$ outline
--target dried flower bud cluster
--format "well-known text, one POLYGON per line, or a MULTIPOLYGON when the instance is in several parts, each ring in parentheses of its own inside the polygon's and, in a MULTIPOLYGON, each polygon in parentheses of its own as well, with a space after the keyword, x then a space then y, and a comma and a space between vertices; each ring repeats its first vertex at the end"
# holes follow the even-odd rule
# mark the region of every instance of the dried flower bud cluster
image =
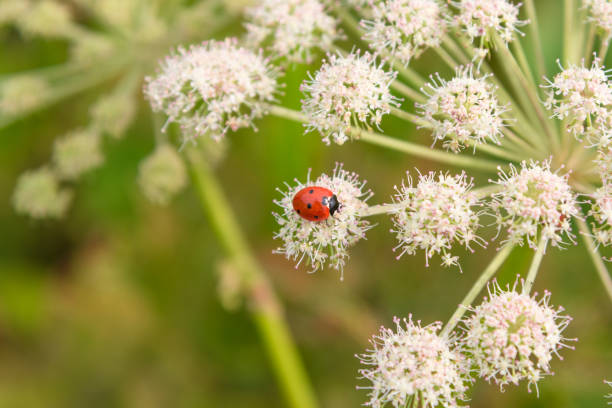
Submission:
POLYGON ((599 30, 603 33, 604 42, 608 43, 612 34, 612 2, 608 0, 583 0, 583 4, 589 9, 589 20, 596 25, 599 30))
POLYGON ((120 91, 111 93, 100 98, 92 106, 90 110, 90 114, 93 126, 98 129, 101 133, 105 133, 116 139, 121 138, 134 119, 137 107, 137 101, 134 94, 120 89, 120 91))
POLYGON ((599 145, 606 142, 612 129, 612 116, 609 112, 612 107, 612 88, 606 70, 600 65, 599 60, 595 59, 590 68, 572 65, 565 69, 559 64, 562 71, 553 78, 545 87, 550 89, 545 104, 548 109, 553 111, 553 116, 559 119, 568 121, 568 129, 577 139, 581 140, 586 137, 588 141, 595 145, 599 145))
POLYGON ((27 12, 30 7, 30 3, 29 0, 4 0, 0 2, 0 26, 11 23, 15 22, 20 16, 27 12))
POLYGON ((395 317, 396 331, 381 327, 379 334, 374 336, 370 341, 372 348, 364 354, 357 356, 365 367, 358 372, 365 379, 371 381, 372 385, 362 388, 370 390, 369 400, 365 405, 375 408, 379 408, 389 403, 395 408, 411 406, 410 402, 419 401, 421 407, 458 407, 466 398, 465 394, 469 380, 463 356, 450 348, 449 341, 437 335, 441 327, 440 321, 421 328, 420 322, 414 323, 411 317, 401 320, 395 317))
POLYGON ((568 340, 561 335, 572 318, 562 315, 563 308, 554 309, 549 305, 550 293, 546 293, 539 301, 527 294, 517 293, 515 284, 513 288, 503 291, 496 282, 489 287, 489 296, 482 304, 468 309, 473 313, 465 319, 465 334, 461 341, 464 351, 481 378, 499 385, 501 389, 508 384, 518 385, 520 381, 526 380, 530 386, 536 384, 543 376, 552 374, 550 364, 554 354, 561 358, 557 352, 568 345, 563 342, 568 340))
POLYGON ((278 56, 287 57, 290 61, 303 62, 310 62, 312 58, 312 52, 316 48, 326 51, 331 50, 333 43, 338 37, 338 33, 336 20, 325 12, 324 5, 318 0, 262 0, 259 5, 248 9, 246 13, 249 23, 246 24, 247 34, 247 42, 254 47, 259 47, 269 44, 269 50, 278 56))
POLYGON ((589 215, 593 217, 594 221, 593 228, 593 233, 596 240, 600 245, 609 246, 612 244, 612 184, 606 182, 603 186, 596 190, 592 197, 594 201, 590 208, 589 215))
POLYGON ((3 83, 0 87, 0 113, 7 115, 17 115, 25 113, 34 109, 42 104, 50 91, 48 83, 39 77, 26 75, 22 76, 17 76, 10 79, 3 83))
POLYGON ((161 144, 152 154, 142 161, 139 167, 138 181, 141 188, 146 197, 153 203, 161 205, 165 205, 187 185, 187 173, 184 162, 176 150, 171 146, 167 144, 161 144))
POLYGON ((478 197, 471 191, 472 181, 467 179, 466 174, 453 175, 431 172, 426 175, 419 174, 418 184, 414 187, 410 175, 400 187, 396 187, 397 192, 394 198, 394 202, 397 208, 392 214, 394 226, 392 232, 396 234, 399 244, 394 250, 401 249, 398 258, 405 254, 413 255, 418 250, 425 250, 426 264, 436 254, 441 254, 443 266, 458 265, 458 257, 452 255, 450 251, 455 244, 463 245, 471 250, 470 246, 473 242, 484 246, 485 242, 475 234, 479 224, 479 214, 473 209, 479 205, 478 197))
POLYGON ((274 252, 284 254, 287 259, 297 261, 296 268, 303 261, 309 265, 313 272, 321 269, 327 264, 341 273, 348 257, 349 248, 365 237, 366 231, 371 228, 371 224, 360 216, 360 212, 368 208, 366 202, 372 195, 371 190, 364 190, 365 182, 360 181, 357 174, 346 171, 339 163, 331 176, 323 174, 314 181, 310 181, 310 172, 305 184, 298 181, 296 186, 287 186, 287 191, 282 193, 283 197, 275 202, 283 211, 273 214, 281 229, 275 234, 275 238, 282 240, 283 244, 274 252), (300 217, 293 208, 292 201, 296 193, 306 186, 319 186, 331 190, 337 197, 341 207, 336 213, 325 220, 316 222, 306 220, 300 217))
POLYGON ((68 190, 60 187, 60 181, 56 174, 48 168, 44 167, 39 169, 25 172, 18 179, 12 199, 15 210, 21 214, 27 215, 33 218, 59 218, 64 215, 72 199, 72 193, 68 190))
POLYGON ((68 6, 55 0, 41 0, 36 2, 25 12, 21 14, 17 21, 17 25, 24 34, 32 36, 53 37, 61 37, 69 34, 72 27, 72 17, 68 6))
POLYGON ((83 174, 101 165, 104 159, 100 146, 101 142, 99 134, 93 131, 87 130, 80 130, 71 133, 55 141, 53 153, 53 163, 57 172, 59 177, 66 180, 73 180, 78 178, 83 174))
POLYGON ((455 18, 455 23, 459 28, 465 32, 473 43, 478 38, 481 47, 489 46, 493 41, 494 36, 499 36, 503 42, 508 43, 512 41, 515 33, 521 33, 517 28, 527 23, 518 19, 519 5, 514 4, 506 0, 459 0, 450 2, 457 8, 458 12, 455 18))
POLYGON ((384 115, 390 112, 392 106, 398 106, 398 100, 389 92, 390 83, 396 78, 396 73, 385 71, 382 64, 377 64, 375 57, 368 53, 355 52, 346 56, 330 55, 316 74, 302 84, 301 89, 306 96, 302 102, 303 110, 309 120, 307 131, 317 130, 323 137, 323 141, 328 144, 332 141, 338 144, 344 144, 351 136, 350 131, 351 127, 367 128, 371 126, 379 126, 384 115))
POLYGON ((160 71, 156 77, 146 77, 145 94, 151 104, 154 111, 163 111, 168 117, 168 123, 177 122, 182 129, 185 140, 191 140, 199 136, 208 135, 216 140, 222 139, 228 130, 235 131, 240 128, 254 126, 253 121, 265 112, 265 103, 273 101, 277 90, 276 73, 263 56, 237 45, 236 39, 227 39, 221 42, 211 41, 187 49, 179 47, 174 55, 168 56, 161 64, 160 71))
POLYGON ((443 141, 443 147, 456 153, 467 147, 475 148, 480 144, 489 142, 500 144, 504 122, 500 115, 505 112, 506 108, 500 105, 495 94, 495 87, 487 82, 487 77, 474 78, 472 66, 457 68, 455 77, 447 82, 438 75, 432 76, 424 91, 428 97, 428 101, 424 104, 418 104, 422 117, 432 125, 434 141, 443 141))
POLYGON ((568 183, 568 174, 560 175, 550 171, 550 161, 540 163, 536 162, 529 163, 522 162, 520 172, 512 164, 508 175, 503 171, 499 171, 499 178, 496 182, 501 188, 500 192, 493 194, 491 206, 495 213, 499 230, 506 227, 508 236, 504 242, 512 244, 523 245, 525 238, 531 248, 536 248, 540 237, 549 241, 552 246, 560 246, 563 242, 563 234, 573 240, 573 235, 571 231, 571 219, 579 214, 575 195, 568 183))
POLYGON ((372 49, 377 52, 388 51, 391 57, 398 60, 404 65, 408 65, 411 59, 419 57, 427 48, 440 46, 442 36, 445 34, 445 27, 446 23, 442 16, 444 10, 437 0, 390 0, 374 2, 371 9, 372 15, 371 20, 362 20, 361 24, 366 32, 364 39, 369 42, 372 49))

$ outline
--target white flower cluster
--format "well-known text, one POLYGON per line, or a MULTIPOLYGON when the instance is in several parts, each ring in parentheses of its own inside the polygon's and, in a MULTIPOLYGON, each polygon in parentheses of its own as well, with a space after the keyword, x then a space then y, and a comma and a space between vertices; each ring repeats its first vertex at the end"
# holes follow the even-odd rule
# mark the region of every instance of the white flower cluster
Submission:
POLYGON ((583 4, 589 9, 589 20, 595 24, 603 34, 604 40, 607 43, 612 35, 612 1, 608 0, 583 0, 583 4))
POLYGON ((360 212, 368 208, 366 202, 372 195, 371 190, 364 190, 365 182, 360 181, 357 174, 346 171, 341 164, 337 164, 331 176, 323 174, 315 180, 311 182, 309 173, 305 185, 297 180, 297 185, 291 186, 287 185, 287 192, 282 192, 283 198, 274 202, 282 209, 281 213, 273 213, 281 229, 273 236, 283 241, 283 245, 275 250, 275 253, 285 254, 286 259, 297 260, 296 268, 303 260, 311 267, 313 272, 321 269, 327 264, 342 273, 345 264, 348 257, 348 249, 364 238, 367 230, 371 228, 371 223, 361 217, 360 212), (329 216, 326 220, 315 222, 306 220, 300 217, 293 208, 292 201, 295 194, 306 186, 317 186, 327 188, 335 194, 340 204, 340 208, 333 216, 329 216))
POLYGON ((254 47, 260 47, 269 44, 269 50, 278 55, 297 62, 311 62, 313 49, 317 48, 326 51, 331 50, 333 43, 339 36, 336 20, 325 12, 325 6, 318 0, 262 0, 257 6, 247 9, 246 14, 249 21, 246 25, 248 43, 254 47))
POLYGON ((368 128, 372 125, 379 126, 384 115, 390 112, 392 106, 398 106, 398 99, 393 96, 389 90, 390 84, 396 77, 396 73, 385 71, 382 64, 378 64, 373 54, 354 52, 346 56, 331 54, 316 74, 302 84, 301 89, 305 93, 305 98, 302 102, 302 108, 309 120, 307 131, 317 130, 323 137, 323 141, 328 144, 332 141, 338 144, 343 144, 351 137, 350 127, 368 128))
POLYGON ((594 145, 600 145, 609 139, 609 133, 612 129, 612 116, 610 112, 612 105, 612 89, 607 72, 598 59, 595 59, 590 68, 572 65, 565 69, 559 64, 561 71, 545 87, 550 89, 544 105, 553 112, 553 116, 559 119, 568 121, 568 130, 579 140, 585 137, 594 145))
POLYGON ((471 250, 470 245, 474 242, 483 246, 487 243, 475 234, 479 224, 479 213, 473 209, 479 205, 478 197, 471 191, 472 181, 467 179, 466 173, 455 175, 431 172, 426 175, 419 174, 419 179, 417 185, 413 186, 411 177, 407 175, 407 181, 403 182, 401 187, 396 187, 396 194, 394 198, 394 203, 397 208, 392 214, 394 226, 392 232, 396 234, 399 244, 394 250, 399 248, 401 251, 398 258, 405 254, 411 255, 420 249, 425 251, 426 264, 436 254, 442 254, 442 262, 443 266, 458 265, 458 257, 453 255, 449 252, 454 244, 463 245, 471 250))
POLYGON ((437 0, 386 0, 372 3, 372 20, 362 20, 361 24, 366 32, 364 39, 370 43, 371 48, 377 52, 388 50, 391 57, 395 58, 405 65, 409 64, 410 60, 421 55, 426 49, 439 46, 443 35, 445 34, 446 22, 443 18, 443 9, 437 0))
POLYGON ((597 169, 602 180, 604 184, 608 183, 612 183, 612 144, 605 146, 600 146, 598 150, 597 156, 595 161, 597 165, 597 169))
POLYGON ((561 314, 562 308, 554 309, 549 305, 550 293, 546 293, 539 301, 527 294, 517 293, 515 284, 512 290, 502 290, 496 282, 489 287, 489 296, 481 305, 468 309, 473 313, 465 319, 465 335, 460 341, 467 356, 480 376, 499 385, 502 390, 505 384, 517 384, 523 380, 528 381, 529 386, 534 385, 544 376, 552 374, 549 363, 562 347, 570 347, 563 343, 567 340, 561 334, 572 319, 561 314))
POLYGON ((495 94, 495 87, 487 82, 486 77, 475 78, 473 72, 473 68, 469 66, 457 68, 455 77, 448 82, 444 80, 437 74, 431 77, 431 82, 426 85, 428 100, 425 104, 418 104, 422 117, 432 125, 434 141, 443 141, 443 147, 457 153, 467 146, 476 149, 477 145, 489 142, 500 144, 504 122, 500 115, 505 112, 506 108, 500 105, 495 94))
MULTIPOLYGON (((612 405, 612 393, 605 395, 605 398, 611 401, 608 402, 608 405, 612 405)), ((612 381, 605 381, 603 382, 611 387, 612 387, 612 381)))
POLYGON ((396 331, 381 327, 379 334, 374 336, 370 341, 372 348, 364 354, 357 356, 366 367, 358 371, 364 379, 371 381, 371 385, 363 388, 370 390, 369 400, 365 405, 375 408, 379 408, 389 403, 396 408, 412 406, 411 402, 418 401, 421 407, 457 407, 466 399, 465 392, 470 381, 463 356, 451 348, 448 340, 437 335, 441 327, 440 321, 421 328, 420 322, 415 323, 410 318, 401 320, 395 317, 396 331))
POLYGON ((505 242, 522 245, 526 238, 530 247, 536 249, 539 235, 553 246, 561 246, 564 234, 573 240, 573 235, 571 231, 571 219, 579 214, 575 195, 568 183, 568 174, 560 175, 550 170, 550 160, 541 163, 533 162, 529 164, 522 162, 520 172, 512 164, 508 175, 500 169, 499 178, 496 182, 501 188, 500 192, 493 194, 491 206, 495 213, 498 229, 507 228, 508 236, 505 242))
POLYGON ((174 55, 168 56, 161 64, 161 69, 156 77, 146 77, 145 94, 151 104, 154 111, 163 111, 168 117, 168 123, 175 122, 181 126, 185 140, 191 140, 199 136, 208 135, 217 140, 222 139, 229 129, 235 131, 240 128, 254 126, 253 121, 265 112, 265 103, 274 101, 277 89, 276 72, 263 56, 237 45, 237 40, 231 38, 221 42, 211 41, 185 49, 180 46, 174 55))
POLYGON ((600 245, 609 246, 612 244, 612 183, 605 183, 603 186, 596 190, 592 197, 594 201, 590 209, 589 213, 593 218, 595 222, 593 225, 593 233, 596 240, 600 245))
POLYGON ((493 42, 493 36, 498 35, 506 44, 512 41, 515 33, 521 33, 517 28, 527 23, 518 19, 519 6, 512 3, 507 0, 459 0, 450 2, 457 8, 458 12, 455 18, 455 23, 459 28, 465 32, 473 43, 476 38, 480 39, 480 48, 488 46, 493 42))

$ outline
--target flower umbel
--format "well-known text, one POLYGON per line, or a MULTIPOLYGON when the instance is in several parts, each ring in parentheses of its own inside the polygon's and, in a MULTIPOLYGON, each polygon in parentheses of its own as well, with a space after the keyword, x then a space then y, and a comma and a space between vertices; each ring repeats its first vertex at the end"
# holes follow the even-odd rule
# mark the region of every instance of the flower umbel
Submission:
POLYGON ((606 183, 593 194, 594 202, 590 209, 589 215, 593 216, 594 222, 592 226, 594 237, 599 244, 606 246, 610 246, 612 243, 612 184, 606 183))
POLYGON ((558 351, 563 348, 572 348, 563 342, 570 340, 563 337, 562 333, 572 319, 568 316, 562 315, 562 307, 555 309, 549 305, 550 293, 546 292, 540 300, 526 294, 522 294, 516 291, 517 282, 512 289, 502 290, 498 284, 495 282, 489 286, 489 297, 480 305, 468 309, 473 313, 465 319, 465 333, 461 341, 467 356, 471 361, 480 376, 499 385, 502 390, 507 383, 516 385, 523 380, 528 381, 528 386, 535 385, 537 390, 537 383, 544 375, 553 375, 549 364, 555 354, 560 358, 558 351))
POLYGON ((397 209, 393 211, 394 232, 399 242, 396 248, 401 250, 398 258, 405 254, 413 255, 418 250, 425 250, 426 264, 436 254, 441 254, 443 266, 458 265, 458 257, 451 254, 452 244, 460 244, 471 250, 470 245, 474 242, 483 246, 487 243, 475 234, 479 224, 479 213, 473 209, 479 205, 478 197, 471 191, 472 183, 464 173, 457 175, 431 172, 426 175, 419 174, 418 184, 414 187, 410 175, 400 187, 396 187, 396 193, 394 200, 397 209))
POLYGON ((76 179, 83 174, 101 165, 104 160, 100 145, 101 139, 98 133, 90 130, 79 130, 71 133, 55 141, 53 153, 53 163, 59 175, 62 179, 72 180, 76 179))
POLYGON ((395 72, 384 71, 383 64, 378 64, 373 54, 354 52, 346 56, 332 54, 328 55, 328 59, 314 76, 302 84, 301 89, 306 96, 302 102, 303 111, 309 119, 307 131, 318 130, 323 137, 323 141, 328 144, 332 141, 338 144, 343 144, 349 139, 351 126, 362 128, 368 128, 372 126, 379 126, 384 115, 390 112, 392 106, 398 106, 398 100, 390 93, 389 86, 396 76, 395 72))
POLYGON ((573 242, 573 235, 571 231, 571 218, 579 215, 575 194, 568 183, 569 174, 561 175, 550 171, 550 161, 538 162, 523 162, 519 171, 512 164, 508 175, 500 169, 499 178, 496 183, 502 188, 500 192, 493 194, 491 207, 495 213, 498 229, 507 228, 508 236, 504 242, 512 244, 523 245, 525 238, 531 248, 536 249, 538 241, 538 233, 544 239, 548 240, 552 246, 560 246, 563 242, 563 235, 568 236, 573 242))
POLYGON ((348 249, 366 236, 365 232, 371 228, 371 224, 360 216, 360 212, 368 207, 366 202, 372 195, 371 190, 364 190, 365 182, 360 181, 357 174, 346 171, 341 164, 337 164, 331 176, 323 174, 311 182, 309 173, 305 184, 298 181, 296 186, 286 185, 288 191, 282 192, 283 198, 274 201, 283 211, 273 214, 280 227, 274 238, 283 240, 283 245, 276 249, 275 253, 284 254, 288 259, 297 260, 296 269, 303 260, 312 268, 312 272, 322 269, 327 264, 342 273, 348 256, 348 249), (293 210, 292 201, 295 194, 303 188, 311 185, 319 186, 331 190, 336 196, 341 205, 339 210, 332 216, 323 221, 315 222, 303 219, 293 210))
POLYGON ((372 382, 370 386, 358 388, 370 389, 370 399, 365 405, 378 408, 390 403, 396 408, 411 406, 410 402, 419 401, 421 407, 458 407, 466 398, 465 394, 469 380, 463 356, 450 348, 449 341, 437 335, 441 327, 440 321, 421 328, 420 322, 413 322, 411 316, 407 319, 395 318, 396 331, 381 327, 379 334, 374 336, 370 341, 372 348, 364 354, 357 356, 366 368, 359 370, 360 376, 372 382))
POLYGON ((589 20, 596 25, 599 30, 603 33, 603 42, 608 43, 612 34, 612 2, 608 0, 583 0, 583 4, 589 9, 589 20))
POLYGON ((450 3, 457 8, 458 14, 455 18, 455 24, 469 37, 472 42, 478 38, 480 41, 480 48, 487 46, 493 41, 493 36, 499 35, 503 42, 508 43, 512 41, 515 33, 521 33, 517 28, 528 23, 519 19, 519 5, 516 5, 506 0, 458 0, 450 3))
POLYGON ((145 93, 155 111, 163 111, 168 117, 168 123, 175 122, 180 124, 186 142, 200 136, 207 135, 216 140, 223 138, 229 129, 233 131, 243 127, 254 127, 253 121, 265 113, 265 102, 273 102, 277 90, 276 71, 262 55, 239 46, 236 39, 227 39, 221 42, 211 41, 187 49, 179 47, 174 55, 167 57, 161 64, 160 71, 156 77, 146 77, 145 93))
POLYGON ((478 78, 474 76, 472 66, 457 68, 455 77, 447 82, 438 75, 432 76, 424 91, 428 97, 428 101, 424 104, 417 104, 424 119, 432 124, 433 130, 434 143, 439 140, 443 142, 443 147, 456 153, 467 147, 471 147, 475 150, 478 145, 489 142, 500 144, 504 122, 501 116, 507 109, 500 105, 495 94, 495 87, 487 82, 487 76, 478 78))
POLYGON ((55 173, 47 167, 25 172, 18 179, 13 196, 13 204, 17 212, 23 214, 28 215, 33 218, 59 218, 64 215, 72 198, 72 192, 67 189, 61 188, 59 179, 55 173))
POLYGON ((426 49, 439 46, 441 42, 441 38, 445 33, 446 22, 443 18, 443 9, 437 0, 389 0, 372 3, 372 20, 362 20, 361 24, 366 31, 364 39, 370 43, 371 48, 375 51, 386 49, 390 51, 390 57, 398 59, 403 65, 408 65, 411 59, 416 58, 422 54, 426 49))
POLYGON ((594 145, 599 145, 606 142, 608 134, 612 129, 612 117, 609 112, 612 107, 612 88, 609 81, 607 72, 598 59, 595 59, 590 68, 584 67, 584 61, 582 66, 571 65, 565 69, 559 64, 562 71, 555 76, 553 80, 545 87, 550 89, 545 104, 548 109, 553 111, 553 116, 561 120, 567 120, 567 129, 579 140, 585 138, 594 145))
POLYGON ((156 150, 140 164, 138 179, 139 184, 145 195, 151 202, 162 205, 166 204, 178 193, 184 188, 187 183, 187 172, 183 160, 173 147, 167 144, 162 144, 156 148, 156 150))
POLYGON ((301 62, 311 62, 313 49, 317 48, 327 51, 331 50, 333 42, 339 37, 336 20, 325 12, 324 5, 318 0, 263 0, 258 5, 247 10, 246 14, 249 21, 246 25, 247 33, 247 41, 253 46, 258 47, 269 43, 269 50, 280 56, 287 57, 290 61, 301 62))

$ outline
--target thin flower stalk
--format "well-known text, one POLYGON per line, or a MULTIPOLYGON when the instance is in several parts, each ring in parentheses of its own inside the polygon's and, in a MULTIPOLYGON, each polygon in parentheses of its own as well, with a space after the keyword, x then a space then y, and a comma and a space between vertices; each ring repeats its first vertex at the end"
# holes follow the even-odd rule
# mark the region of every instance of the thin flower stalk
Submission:
POLYGON ((548 241, 546 238, 541 238, 529 269, 525 283, 523 287, 523 294, 529 294, 534 283, 541 264, 543 258, 546 252, 548 241))
POLYGON ((598 251, 592 236, 592 234, 585 221, 581 219, 577 219, 577 223, 581 233, 581 237, 585 244, 590 257, 606 292, 612 302, 612 278, 601 256, 598 251))
POLYGON ((463 316, 481 291, 494 276, 497 271, 499 270, 514 248, 512 245, 507 245, 498 250, 495 256, 481 274, 461 302, 447 323, 439 334, 444 337, 449 337, 456 326, 461 320, 463 316))
POLYGON ((241 286, 251 302, 253 318, 282 388, 291 407, 296 408, 317 408, 317 403, 289 329, 284 319, 281 304, 265 274, 251 253, 227 201, 210 168, 199 150, 191 147, 187 152, 193 180, 204 210, 221 244, 237 266, 241 274, 241 286))

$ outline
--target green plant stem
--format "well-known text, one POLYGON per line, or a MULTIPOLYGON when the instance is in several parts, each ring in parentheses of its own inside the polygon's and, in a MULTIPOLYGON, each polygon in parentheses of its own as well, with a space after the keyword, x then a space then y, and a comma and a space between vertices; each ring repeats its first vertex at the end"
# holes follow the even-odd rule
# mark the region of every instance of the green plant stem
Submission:
POLYGON ((391 82, 391 87, 404 96, 410 99, 415 102, 422 103, 426 103, 427 99, 424 95, 418 92, 396 79, 391 82))
POLYGON ((441 337, 448 337, 465 313, 467 309, 472 303, 481 291, 499 269, 503 263, 507 258, 513 249, 513 245, 507 245, 500 249, 466 295, 441 332, 441 337))
POLYGON ((529 294, 534 283, 542 260, 547 248, 548 239, 540 238, 540 240, 529 270, 527 276, 526 280, 523 287, 523 294, 529 294))
POLYGON ((572 44, 573 38, 574 14, 574 0, 564 0, 564 24, 563 55, 566 62, 574 63, 573 58, 573 49, 572 44))
POLYGON ((416 115, 410 113, 398 108, 393 107, 391 110, 391 114, 399 118, 409 122, 421 128, 431 128, 431 124, 427 121, 416 115))
POLYGON ((605 60, 607 53, 609 45, 609 40, 603 39, 602 37, 602 42, 599 50, 598 57, 601 61, 602 65, 605 60))
POLYGON ((593 263, 606 292, 612 302, 612 279, 601 257, 591 236, 591 233, 585 221, 577 218, 576 220, 578 224, 581 234, 581 236, 586 245, 586 248, 593 263))
POLYGON ((290 406, 294 408, 314 408, 318 405, 295 345, 283 316, 281 306, 265 274, 252 255, 230 208, 230 204, 225 197, 211 169, 200 152, 195 148, 190 148, 186 152, 194 185, 200 198, 204 210, 222 246, 227 254, 234 262, 240 274, 243 288, 250 302, 250 311, 277 378, 290 406))
POLYGON ((587 23, 589 24, 589 30, 585 47, 584 60, 585 58, 585 65, 589 65, 591 61, 593 50, 596 33, 596 28, 595 24, 591 23, 587 23))
POLYGON ((531 105, 542 127, 555 148, 559 148, 559 139, 550 121, 542 107, 534 87, 530 85, 511 52, 509 50, 501 40, 498 35, 494 36, 497 48, 503 56, 505 60, 502 66, 506 69, 509 79, 513 83, 518 95, 526 95, 527 99, 522 102, 531 105), (521 92, 521 87, 524 92, 521 92))
POLYGON ((440 46, 438 47, 434 47, 434 50, 441 59, 453 70, 459 66, 459 63, 448 53, 447 53, 445 49, 440 46))
POLYGON ((525 5, 528 17, 530 21, 529 28, 532 39, 535 52, 537 71, 538 77, 540 79, 546 75, 546 71, 545 66, 541 40, 538 28, 539 27, 538 22, 537 15, 534 3, 534 0, 526 0, 525 5))
MULTIPOLYGON (((351 127, 349 130, 350 135, 365 142, 428 159, 462 168, 471 168, 495 172, 502 163, 471 157, 449 153, 417 144, 401 140, 366 130, 351 127)), ((307 117, 300 112, 276 105, 269 105, 267 108, 270 113, 280 117, 304 123, 308 123, 307 117)))
POLYGON ((519 65, 526 77, 529 82, 536 91, 537 93, 538 88, 531 71, 529 63, 521 43, 521 38, 515 38, 515 40, 511 42, 511 45, 515 54, 517 55, 519 65))

